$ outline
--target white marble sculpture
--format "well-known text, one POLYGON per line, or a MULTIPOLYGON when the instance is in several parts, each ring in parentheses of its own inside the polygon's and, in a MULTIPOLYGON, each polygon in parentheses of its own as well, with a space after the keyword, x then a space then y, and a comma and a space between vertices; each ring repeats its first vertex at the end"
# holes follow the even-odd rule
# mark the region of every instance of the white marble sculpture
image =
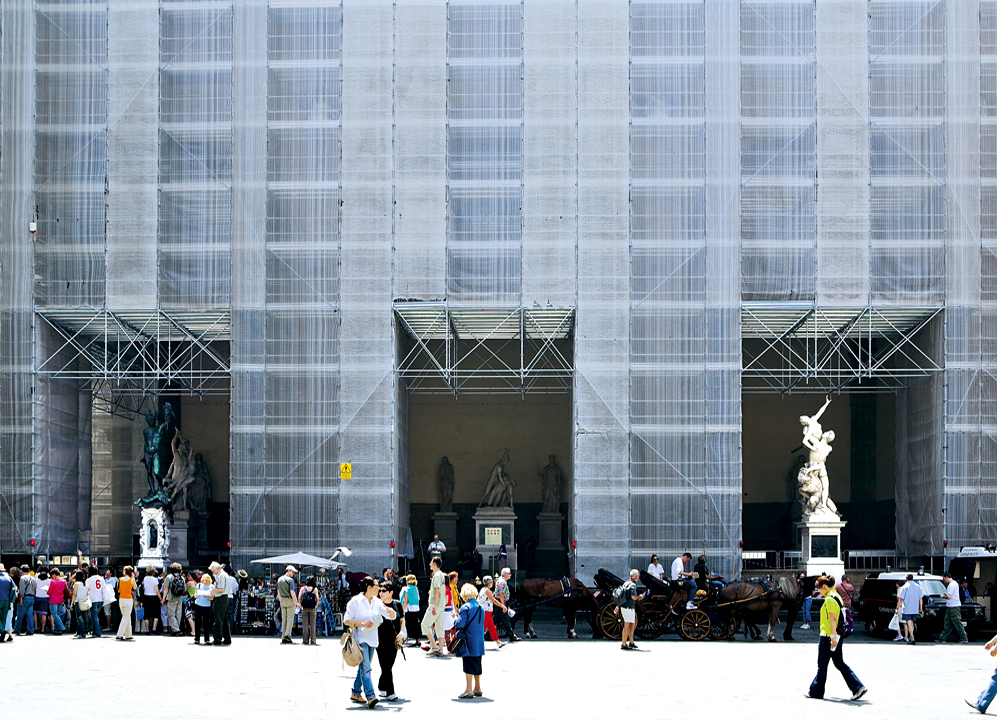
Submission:
POLYGON ((504 468, 510 459, 510 452, 507 448, 502 456, 492 469, 479 507, 504 507, 513 508, 513 490, 515 483, 504 468))
POLYGON ((830 403, 829 397, 820 410, 813 416, 801 416, 800 421, 804 428, 803 445, 810 450, 809 461, 799 471, 797 478, 799 491, 803 508, 804 517, 815 515, 837 515, 836 507, 829 497, 829 484, 826 468, 826 461, 832 449, 831 444, 835 438, 834 431, 824 431, 818 421, 830 403))

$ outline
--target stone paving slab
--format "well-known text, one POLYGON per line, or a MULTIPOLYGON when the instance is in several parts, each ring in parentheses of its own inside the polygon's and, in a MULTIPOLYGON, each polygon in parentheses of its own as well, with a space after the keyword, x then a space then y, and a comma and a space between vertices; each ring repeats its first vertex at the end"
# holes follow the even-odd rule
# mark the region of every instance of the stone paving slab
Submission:
POLYGON ((613 640, 524 640, 497 651, 489 648, 483 662, 483 699, 456 700, 465 685, 459 658, 430 659, 419 649, 405 649, 409 660, 395 664, 396 688, 402 702, 380 704, 374 711, 348 702, 354 670, 342 667, 337 638, 325 638, 318 647, 281 645, 275 638, 236 637, 231 648, 194 646, 191 639, 139 636, 130 644, 111 638, 75 640, 70 637, 21 637, 0 646, 0 690, 5 698, 28 697, 31 707, 63 708, 67 714, 91 713, 94 702, 113 715, 121 698, 132 698, 132 717, 176 720, 178 708, 187 703, 195 715, 244 720, 279 717, 312 718, 346 717, 345 713, 392 715, 410 719, 493 715, 497 718, 613 717, 625 708, 641 718, 714 718, 726 715, 737 720, 791 718, 969 718, 977 716, 962 701, 978 695, 997 664, 981 644, 900 646, 886 641, 845 643, 845 659, 870 690, 864 701, 852 703, 841 677, 831 668, 825 702, 803 697, 816 668, 816 645, 813 637, 794 643, 640 641, 640 651, 624 653, 613 640))

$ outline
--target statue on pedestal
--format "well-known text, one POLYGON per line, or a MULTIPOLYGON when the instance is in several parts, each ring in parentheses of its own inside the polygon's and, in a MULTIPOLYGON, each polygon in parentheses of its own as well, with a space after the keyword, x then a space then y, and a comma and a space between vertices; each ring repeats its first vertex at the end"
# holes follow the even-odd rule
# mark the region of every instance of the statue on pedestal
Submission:
POLYGON ((833 431, 824 432, 818 420, 831 402, 829 398, 815 416, 801 416, 800 421, 804 428, 803 445, 810 450, 809 462, 800 469, 797 478, 805 517, 817 513, 832 513, 837 515, 836 505, 829 499, 829 482, 826 470, 826 461, 832 449, 830 444, 836 438, 833 431))
POLYGON ((479 507, 513 507, 513 495, 512 491, 515 486, 514 482, 504 469, 510 458, 510 452, 508 448, 495 464, 492 469, 479 507))
POLYGON ((542 482, 543 507, 542 512, 547 513, 560 513, 561 502, 564 480, 563 473, 557 464, 554 455, 550 455, 548 465, 538 471, 542 482))
POLYGON ((439 471, 440 491, 440 513, 450 513, 453 511, 452 504, 453 494, 455 486, 454 468, 445 455, 442 459, 439 471))
POLYGON ((174 416, 172 406, 168 401, 164 406, 163 414, 164 418, 162 424, 157 424, 158 418, 158 413, 151 411, 145 415, 148 426, 143 432, 144 438, 143 456, 142 461, 146 468, 147 481, 149 485, 149 494, 135 501, 136 505, 144 508, 151 507, 167 507, 171 506, 171 500, 163 487, 164 472, 162 458, 163 446, 168 429, 174 424, 174 416))

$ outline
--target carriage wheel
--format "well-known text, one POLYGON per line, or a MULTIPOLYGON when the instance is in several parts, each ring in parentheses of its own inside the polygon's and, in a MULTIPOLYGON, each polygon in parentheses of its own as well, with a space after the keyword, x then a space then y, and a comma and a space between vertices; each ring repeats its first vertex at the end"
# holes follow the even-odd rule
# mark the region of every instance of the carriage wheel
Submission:
POLYGON ((614 640, 618 640, 622 639, 622 618, 613 611, 616 609, 615 603, 607 603, 600 612, 599 617, 599 625, 604 635, 609 638, 614 640))
POLYGON ((666 627, 666 616, 661 612, 656 610, 651 612, 644 612, 639 615, 636 627, 634 632, 636 636, 646 640, 651 640, 656 639, 665 633, 666 627))
POLYGON ((710 635, 711 631, 711 623, 708 615, 702 610, 697 609, 687 611, 682 617, 680 625, 681 634, 687 639, 696 641, 704 639, 710 635))

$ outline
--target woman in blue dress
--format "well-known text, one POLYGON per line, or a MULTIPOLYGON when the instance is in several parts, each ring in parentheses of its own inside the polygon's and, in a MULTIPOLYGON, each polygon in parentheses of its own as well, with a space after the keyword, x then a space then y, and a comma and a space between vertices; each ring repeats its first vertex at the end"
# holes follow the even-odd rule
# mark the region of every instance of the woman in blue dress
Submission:
POLYGON ((463 668, 466 678, 466 690, 457 697, 463 699, 482 696, 480 681, 482 670, 482 657, 485 651, 484 644, 484 612, 477 601, 478 590, 469 583, 462 587, 460 597, 466 602, 461 607, 454 626, 458 631, 463 640, 457 651, 463 662, 463 668))

